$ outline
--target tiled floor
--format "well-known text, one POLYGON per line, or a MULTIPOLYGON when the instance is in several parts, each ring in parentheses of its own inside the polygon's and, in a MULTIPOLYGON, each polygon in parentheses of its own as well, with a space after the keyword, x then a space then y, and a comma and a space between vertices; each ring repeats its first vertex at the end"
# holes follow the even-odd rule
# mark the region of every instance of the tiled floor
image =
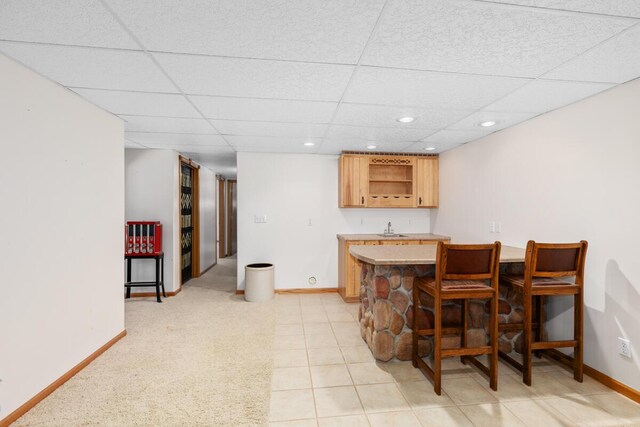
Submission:
POLYGON ((588 377, 580 384, 573 380, 571 373, 544 359, 535 364, 532 388, 523 384, 518 372, 501 363, 499 369, 499 392, 490 390, 487 380, 473 368, 460 364, 457 359, 445 359, 442 396, 436 395, 430 382, 408 362, 376 363, 360 335, 357 320, 358 304, 344 304, 337 294, 311 294, 291 295, 281 294, 276 297, 277 312, 275 369, 273 374, 270 420, 272 426, 511 426, 640 425, 640 406, 588 377))

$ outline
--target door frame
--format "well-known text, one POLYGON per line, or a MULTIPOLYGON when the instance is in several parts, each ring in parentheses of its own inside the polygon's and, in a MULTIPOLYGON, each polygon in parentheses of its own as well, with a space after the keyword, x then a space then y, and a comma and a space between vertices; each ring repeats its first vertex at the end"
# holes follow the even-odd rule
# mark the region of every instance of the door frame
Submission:
POLYGON ((226 253, 228 257, 233 254, 234 226, 233 228, 234 223, 233 222, 234 218, 233 211, 233 192, 237 193, 237 179, 229 179, 226 181, 227 207, 226 205, 227 225, 227 237, 226 241, 227 247, 227 251, 226 253))
MULTIPOLYGON (((200 234, 199 211, 199 172, 200 166, 187 157, 179 155, 178 170, 178 191, 179 199, 182 191, 181 177, 182 173, 182 165, 189 167, 192 171, 192 224, 193 228, 191 258, 191 278, 196 278, 200 276, 200 234)), ((182 272, 183 266, 182 259, 181 236, 181 226, 178 226, 177 231, 179 245, 179 261, 180 269, 179 279, 180 289, 182 286, 182 272)), ((178 212, 179 224, 181 224, 181 215, 180 200, 178 200, 178 212)))
POLYGON ((227 255, 226 236, 227 232, 226 221, 227 208, 226 199, 226 181, 224 177, 218 175, 218 228, 218 258, 225 258, 227 255))

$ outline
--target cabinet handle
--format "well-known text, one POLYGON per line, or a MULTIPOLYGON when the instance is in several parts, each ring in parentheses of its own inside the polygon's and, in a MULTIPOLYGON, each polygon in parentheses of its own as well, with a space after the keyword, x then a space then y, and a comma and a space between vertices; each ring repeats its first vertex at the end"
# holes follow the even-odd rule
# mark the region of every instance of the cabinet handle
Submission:
POLYGON ((364 196, 362 196, 361 199, 361 204, 364 204, 365 200, 364 201, 364 196))
POLYGON ((423 198, 419 197, 419 202, 420 206, 422 203, 422 199, 423 198))

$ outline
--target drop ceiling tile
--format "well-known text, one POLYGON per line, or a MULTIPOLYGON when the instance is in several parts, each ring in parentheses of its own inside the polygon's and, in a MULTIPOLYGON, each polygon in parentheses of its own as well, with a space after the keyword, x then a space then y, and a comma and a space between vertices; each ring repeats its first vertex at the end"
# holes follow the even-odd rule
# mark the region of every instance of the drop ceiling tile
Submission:
POLYGON ((341 0, 300 0, 293 2, 282 0, 256 1, 220 0, 216 1, 200 0, 108 0, 109 4, 149 50, 215 55, 341 63, 356 63, 374 26, 384 2, 380 0, 345 1, 341 0))
MULTIPOLYGON (((639 24, 555 69, 544 75, 544 78, 556 79, 622 83, 640 77, 640 24, 639 24)), ((640 6, 640 1, 636 3, 640 6)))
POLYGON ((442 130, 424 139, 422 142, 439 144, 461 144, 481 138, 493 132, 482 129, 474 130, 450 130, 442 130))
POLYGON ((339 146, 335 145, 330 145, 324 146, 323 144, 323 146, 319 148, 315 154, 326 155, 336 155, 340 154, 343 150, 344 149, 339 146))
POLYGON ((223 138, 219 135, 182 134, 176 133, 163 133, 141 132, 125 132, 126 138, 144 145, 149 146, 165 145, 170 146, 188 145, 227 146, 227 144, 223 138))
POLYGON ((413 128, 402 128, 398 127, 392 128, 363 127, 357 126, 331 125, 327 134, 327 138, 334 139, 344 139, 389 142, 396 142, 417 141, 435 132, 436 129, 431 130, 427 129, 413 128))
POLYGON ((453 149, 462 145, 457 143, 436 143, 420 142, 406 148, 403 152, 414 153, 420 153, 437 154, 453 149), (433 150, 426 150, 426 148, 433 148, 433 150))
POLYGON ((30 67, 37 72, 65 86, 106 89, 144 91, 151 92, 177 92, 176 88, 145 53, 137 51, 116 50, 34 44, 18 42, 0 42, 0 51, 30 67))
POLYGON ((229 120, 265 121, 284 122, 321 123, 329 123, 338 104, 331 102, 297 101, 240 98, 201 96, 191 96, 189 97, 207 118, 229 120))
POLYGON ((563 10, 583 12, 640 18, 640 3, 636 0, 600 0, 596 1, 592 0, 490 0, 497 3, 503 3, 542 8, 547 8, 563 10))
POLYGON ((269 137, 259 136, 238 136, 230 135, 225 137, 229 144, 235 148, 250 147, 261 147, 277 149, 280 148, 295 148, 302 147, 307 151, 313 152, 315 150, 322 140, 318 138, 303 138, 305 137, 295 138, 269 137), (310 147, 304 146, 304 142, 312 142, 316 144, 310 147))
POLYGON ((308 154, 315 154, 315 147, 308 147, 292 145, 285 145, 272 147, 270 146, 243 146, 245 145, 235 148, 239 152, 247 152, 270 153, 277 153, 308 154))
POLYGON ((318 148, 317 152, 320 154, 338 154, 343 151, 356 151, 379 152, 400 152, 405 148, 413 144, 412 142, 401 142, 397 143, 374 141, 352 140, 343 140, 325 139, 318 148), (372 144, 375 145, 376 149, 369 149, 366 147, 372 144))
POLYGON ((529 79, 422 71, 394 69, 374 67, 359 67, 343 101, 350 102, 372 104, 400 105, 405 106, 410 105, 435 109, 477 109, 528 83, 529 79))
POLYGON ((214 172, 223 176, 228 179, 235 178, 237 175, 237 168, 235 160, 231 163, 222 163, 214 161, 209 160, 204 156, 208 155, 199 155, 200 163, 205 167, 210 169, 214 172))
POLYGON ((146 147, 140 144, 130 140, 125 139, 124 143, 124 147, 128 149, 145 149, 146 147))
POLYGON ((115 114, 153 116, 196 118, 201 117, 189 102, 182 95, 172 94, 164 94, 137 92, 115 91, 90 89, 70 88, 74 91, 89 101, 115 114))
MULTIPOLYGON (((214 153, 198 153, 199 160, 201 161, 203 165, 215 171, 218 171, 222 167, 226 168, 231 167, 235 168, 236 164, 236 152, 229 147, 227 151, 221 151, 214 153)), ((194 153, 193 151, 188 153, 194 153)))
POLYGON ((328 125, 322 124, 290 123, 266 122, 236 121, 222 120, 211 120, 215 127, 223 134, 228 135, 251 136, 293 137, 323 137, 328 125))
POLYGON ((457 130, 473 132, 480 134, 486 134, 515 125, 519 123, 539 115, 539 113, 496 112, 492 111, 478 111, 456 123, 448 127, 448 130, 457 130), (479 124, 487 121, 493 121, 497 123, 490 127, 483 128, 479 124))
POLYGON ((178 118, 119 115, 125 122, 125 131, 136 132, 161 132, 172 133, 195 134, 216 134, 215 129, 204 119, 178 118))
POLYGON ((387 106, 342 103, 339 108, 333 123, 359 126, 382 127, 396 127, 406 129, 414 128, 431 129, 439 129, 444 127, 461 119, 473 111, 448 110, 436 109, 426 109, 417 107, 387 106), (406 116, 410 116, 416 118, 415 122, 407 123, 400 123, 395 119, 406 116))
POLYGON ((353 72, 354 66, 347 65, 317 64, 237 58, 226 58, 190 55, 162 54, 154 54, 161 65, 174 80, 184 93, 196 95, 208 95, 328 101, 339 101, 353 72))
POLYGON ((541 113, 553 110, 593 95, 609 88, 614 84, 544 80, 536 80, 501 99, 483 109, 489 111, 530 112, 536 112, 541 113))
POLYGON ((0 39, 9 40, 61 44, 87 46, 132 49, 140 49, 135 42, 98 0, 71 1, 65 0, 3 0, 0 4, 0 39))
POLYGON ((501 4, 473 1, 432 0, 427 1, 391 0, 364 55, 362 64, 439 71, 444 71, 522 77, 536 77, 544 73, 634 24, 634 20, 558 11, 547 9, 514 7, 501 4))
MULTIPOLYGON (((227 159, 227 156, 235 156, 235 151, 230 147, 226 145, 224 146, 196 145, 176 145, 171 148, 179 152, 189 154, 193 154, 198 153, 202 158, 202 155, 208 155, 215 158, 227 159)), ((166 146, 158 145, 152 148, 164 148, 166 146)))

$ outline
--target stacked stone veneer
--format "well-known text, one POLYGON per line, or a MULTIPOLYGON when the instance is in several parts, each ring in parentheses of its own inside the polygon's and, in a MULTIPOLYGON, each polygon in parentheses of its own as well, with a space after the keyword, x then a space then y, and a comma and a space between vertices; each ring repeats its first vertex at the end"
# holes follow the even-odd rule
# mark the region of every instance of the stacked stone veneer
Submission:
MULTIPOLYGON (((434 276, 434 265, 385 266, 363 263, 361 279, 359 320, 361 334, 377 360, 388 361, 394 358, 401 360, 411 360, 413 312, 412 295, 414 280, 419 277, 434 276)), ((468 300, 468 317, 467 346, 472 347, 487 345, 489 338, 489 302, 485 300, 468 300)), ((518 323, 523 321, 522 298, 521 294, 501 285, 498 305, 499 323, 518 323)), ((433 299, 425 293, 421 293, 417 322, 420 329, 429 329, 434 327, 433 299)), ((451 327, 462 326, 462 311, 461 300, 444 303, 441 311, 443 327, 451 327)), ((506 353, 521 353, 522 345, 521 331, 499 333, 499 349, 506 353)), ((419 353, 422 357, 431 355, 433 347, 432 338, 428 337, 419 341, 419 353)), ((523 263, 510 263, 501 265, 501 273, 522 274, 523 263)), ((460 335, 443 336, 443 348, 460 347, 460 335)))

